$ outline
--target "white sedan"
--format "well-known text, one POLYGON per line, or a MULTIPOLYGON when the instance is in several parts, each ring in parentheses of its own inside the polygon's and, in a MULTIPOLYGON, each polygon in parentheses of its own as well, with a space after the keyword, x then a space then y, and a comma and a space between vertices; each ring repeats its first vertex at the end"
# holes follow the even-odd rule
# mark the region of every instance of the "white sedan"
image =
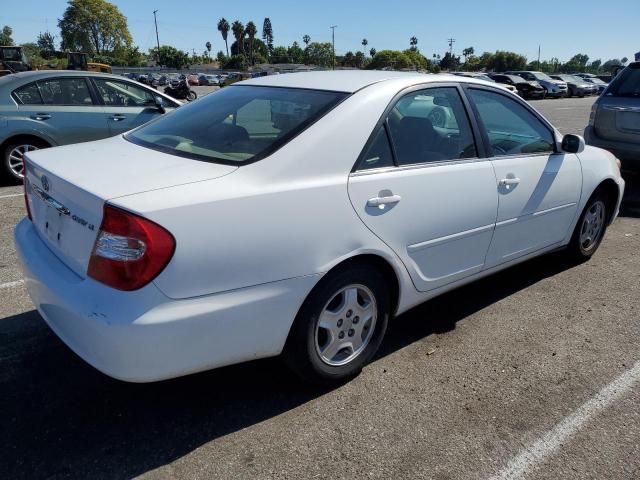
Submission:
POLYGON ((17 225, 15 239, 30 296, 47 324, 82 358, 111 377, 137 382, 153 381, 282 353, 289 366, 306 379, 322 382, 342 380, 358 373, 380 347, 389 319, 441 293, 558 248, 580 261, 595 253, 609 224, 616 218, 624 188, 616 157, 603 150, 585 146, 581 137, 561 134, 526 102, 494 84, 463 77, 382 72, 319 72, 263 77, 238 83, 123 135, 106 140, 27 153, 25 187, 28 216, 17 225))

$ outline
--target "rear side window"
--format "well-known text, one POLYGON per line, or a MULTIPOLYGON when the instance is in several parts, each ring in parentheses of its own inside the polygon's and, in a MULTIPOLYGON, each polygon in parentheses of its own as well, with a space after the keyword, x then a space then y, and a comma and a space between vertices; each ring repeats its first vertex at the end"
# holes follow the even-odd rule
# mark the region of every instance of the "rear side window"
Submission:
POLYGON ((188 105, 179 108, 168 116, 164 116, 126 135, 127 140, 145 147, 192 159, 238 165, 252 162, 265 157, 285 144, 339 103, 348 94, 337 92, 276 87, 247 86, 239 85, 220 90, 188 105))
POLYGON ((70 105, 89 106, 93 105, 93 103, 87 82, 84 78, 56 78, 37 82, 41 93, 44 104, 65 106, 70 105))
POLYGON ((640 64, 635 64, 628 67, 621 72, 613 81, 607 91, 607 96, 640 98, 640 64))
POLYGON ((393 157, 388 137, 384 126, 380 126, 367 149, 365 150, 357 170, 364 170, 377 168, 390 167, 394 166, 393 157))
POLYGON ((33 105, 42 104, 42 99, 36 83, 35 82, 24 86, 17 89, 13 92, 14 97, 18 100, 18 102, 24 105, 33 105))

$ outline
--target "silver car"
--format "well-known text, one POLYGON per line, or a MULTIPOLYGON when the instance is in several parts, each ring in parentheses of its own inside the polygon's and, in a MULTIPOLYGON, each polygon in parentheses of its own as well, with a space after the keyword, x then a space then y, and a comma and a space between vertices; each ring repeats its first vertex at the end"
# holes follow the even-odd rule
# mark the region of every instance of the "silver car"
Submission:
POLYGON ((638 170, 640 166, 640 62, 636 62, 629 65, 619 73, 593 105, 588 125, 585 130, 584 136, 587 143, 610 151, 622 161, 623 168, 638 170))
POLYGON ((115 75, 89 72, 48 70, 17 73, 0 78, 0 153, 2 157, 0 176, 6 181, 16 183, 22 180, 23 174, 22 156, 26 151, 55 146, 101 139, 123 133, 179 106, 178 102, 170 97, 137 82, 115 75))

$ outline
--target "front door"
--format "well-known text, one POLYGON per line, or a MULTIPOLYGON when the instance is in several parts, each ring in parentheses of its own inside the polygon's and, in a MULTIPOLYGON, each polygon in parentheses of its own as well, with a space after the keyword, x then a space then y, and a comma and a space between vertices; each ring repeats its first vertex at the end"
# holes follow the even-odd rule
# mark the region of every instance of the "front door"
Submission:
POLYGON ((496 182, 491 161, 479 159, 467 114, 457 87, 434 87, 411 92, 399 99, 366 145, 355 172, 349 178, 349 195, 355 210, 364 223, 402 259, 417 289, 422 291, 432 290, 482 270, 495 225, 497 202, 496 182))
POLYGON ((504 94, 489 89, 469 88, 467 93, 477 110, 480 124, 485 130, 492 153, 491 161, 495 170, 499 206, 495 232, 487 258, 487 268, 500 264, 560 242, 566 237, 575 215, 581 191, 581 167, 577 155, 555 152, 555 137, 552 129, 520 102, 504 94))

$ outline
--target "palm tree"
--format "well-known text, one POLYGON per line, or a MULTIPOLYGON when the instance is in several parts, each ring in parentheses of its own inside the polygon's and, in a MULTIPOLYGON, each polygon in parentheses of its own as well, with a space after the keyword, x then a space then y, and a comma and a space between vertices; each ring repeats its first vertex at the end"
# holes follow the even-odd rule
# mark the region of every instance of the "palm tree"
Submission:
POLYGON ((227 40, 229 29, 230 31, 230 26, 228 22, 225 18, 221 18, 218 23, 217 26, 218 31, 220 32, 225 43, 226 47, 227 57, 229 57, 229 52, 227 40))
POLYGON ((239 55, 244 55, 244 44, 245 28, 243 24, 238 20, 237 20, 232 23, 231 29, 236 40, 237 51, 239 55))
POLYGON ((251 21, 249 21, 246 26, 245 32, 249 38, 249 52, 250 62, 252 66, 254 63, 253 55, 254 39, 257 32, 257 28, 255 24, 251 21))
POLYGON ((416 50, 417 48, 418 41, 417 37, 413 36, 410 39, 410 46, 412 50, 416 50))
POLYGON ((375 56, 377 52, 375 48, 371 48, 369 52, 371 57, 374 57, 375 56))
POLYGON ((306 46, 308 46, 309 43, 311 39, 312 38, 308 35, 304 35, 302 39, 306 46))
POLYGON ((212 48, 212 46, 211 42, 207 41, 205 45, 207 50, 207 56, 210 57, 210 53, 212 48))
POLYGON ((363 46, 363 52, 366 57, 366 47, 368 44, 368 40, 365 38, 363 38, 361 43, 363 46))

